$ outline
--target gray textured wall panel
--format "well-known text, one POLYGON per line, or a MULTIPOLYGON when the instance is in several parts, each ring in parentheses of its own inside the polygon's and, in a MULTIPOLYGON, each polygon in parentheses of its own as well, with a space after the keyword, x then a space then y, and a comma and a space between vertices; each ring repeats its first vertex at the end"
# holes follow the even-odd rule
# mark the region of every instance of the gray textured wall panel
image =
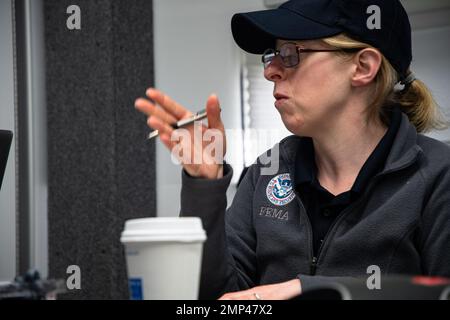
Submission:
POLYGON ((45 0, 46 31, 49 180, 49 265, 50 277, 67 278, 66 269, 71 263, 81 267, 81 290, 70 291, 65 297, 72 298, 127 298, 125 263, 122 246, 119 240, 125 219, 154 216, 156 211, 154 144, 144 141, 148 130, 145 124, 145 118, 133 109, 134 98, 144 95, 146 87, 153 84, 152 1, 142 0, 83 0, 75 1, 45 0), (77 4, 81 10, 81 30, 70 30, 66 29, 67 6, 77 4))

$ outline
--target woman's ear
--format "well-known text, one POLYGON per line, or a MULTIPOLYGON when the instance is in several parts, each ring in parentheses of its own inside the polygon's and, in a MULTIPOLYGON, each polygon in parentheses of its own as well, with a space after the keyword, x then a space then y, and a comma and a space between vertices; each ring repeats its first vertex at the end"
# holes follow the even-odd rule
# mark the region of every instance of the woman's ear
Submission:
POLYGON ((353 60, 355 68, 351 80, 352 86, 358 87, 367 85, 373 81, 377 74, 382 62, 382 55, 378 50, 370 48, 365 48, 357 53, 354 57, 353 60))

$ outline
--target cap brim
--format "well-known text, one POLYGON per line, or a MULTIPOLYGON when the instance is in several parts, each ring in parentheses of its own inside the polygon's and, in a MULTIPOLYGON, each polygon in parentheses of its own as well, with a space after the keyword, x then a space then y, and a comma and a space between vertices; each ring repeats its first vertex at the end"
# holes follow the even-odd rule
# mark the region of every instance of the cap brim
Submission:
POLYGON ((268 48, 274 48, 276 39, 291 40, 307 40, 318 39, 335 35, 343 31, 339 28, 328 26, 319 22, 311 20, 301 15, 282 8, 267 10, 236 14, 232 17, 231 24, 233 36, 238 46, 245 51, 255 54, 261 54, 268 48))

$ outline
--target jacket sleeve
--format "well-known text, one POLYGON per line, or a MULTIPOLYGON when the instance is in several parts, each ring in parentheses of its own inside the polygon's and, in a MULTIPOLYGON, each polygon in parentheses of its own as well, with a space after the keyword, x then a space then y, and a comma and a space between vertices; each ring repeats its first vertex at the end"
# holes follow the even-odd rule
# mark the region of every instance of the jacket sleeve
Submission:
POLYGON ((450 251, 449 247, 450 243, 450 170, 448 167, 445 171, 438 175, 438 181, 433 184, 430 192, 431 194, 423 210, 420 228, 421 234, 420 238, 421 240, 420 245, 422 264, 422 268, 425 275, 435 276, 450 277, 450 251))
POLYGON ((191 177, 183 170, 182 175, 181 206, 180 216, 195 216, 200 217, 207 234, 207 239, 204 244, 200 285, 199 299, 216 299, 226 292, 242 290, 255 286, 256 264, 255 252, 256 240, 252 222, 252 208, 253 188, 249 172, 246 175, 240 185, 230 208, 226 211, 227 202, 226 191, 230 183, 233 171, 230 165, 224 164, 224 178, 215 180, 200 179, 191 177))

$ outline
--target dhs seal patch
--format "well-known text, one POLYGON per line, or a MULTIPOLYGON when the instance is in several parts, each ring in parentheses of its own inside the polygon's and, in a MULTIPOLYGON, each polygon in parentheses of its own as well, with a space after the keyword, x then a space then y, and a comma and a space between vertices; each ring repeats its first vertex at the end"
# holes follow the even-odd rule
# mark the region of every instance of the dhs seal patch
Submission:
POLYGON ((269 201, 273 204, 278 206, 282 206, 287 204, 291 202, 295 196, 292 186, 292 182, 289 173, 288 173, 278 175, 271 179, 267 186, 266 190, 266 194, 269 201))

